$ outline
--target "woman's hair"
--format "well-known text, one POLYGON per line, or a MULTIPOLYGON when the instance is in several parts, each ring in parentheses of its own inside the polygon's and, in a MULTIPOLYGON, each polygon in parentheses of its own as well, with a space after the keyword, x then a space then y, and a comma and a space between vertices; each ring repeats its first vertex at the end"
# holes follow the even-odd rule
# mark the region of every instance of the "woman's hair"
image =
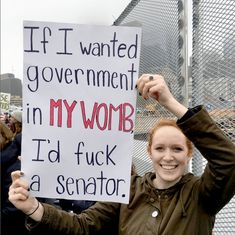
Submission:
POLYGON ((16 135, 22 132, 22 122, 18 121, 16 118, 12 117, 11 118, 9 125, 10 128, 13 133, 13 140, 16 136, 16 135))
MULTIPOLYGON (((176 123, 176 120, 170 119, 162 119, 152 127, 149 132, 148 139, 148 144, 147 149, 148 153, 150 153, 152 142, 153 137, 156 131, 160 128, 165 126, 169 126, 174 127, 181 131, 184 134, 181 129, 180 129, 176 123)), ((186 145, 188 149, 188 156, 191 157, 192 155, 193 149, 193 145, 191 141, 184 135, 186 139, 186 145)))
POLYGON ((8 143, 12 141, 13 135, 12 131, 10 129, 6 124, 1 121, 0 122, 0 150, 4 149, 4 148, 8 143))
POLYGON ((22 123, 17 121, 16 122, 15 121, 11 127, 12 132, 13 130, 13 137, 14 139, 16 135, 22 132, 22 123))

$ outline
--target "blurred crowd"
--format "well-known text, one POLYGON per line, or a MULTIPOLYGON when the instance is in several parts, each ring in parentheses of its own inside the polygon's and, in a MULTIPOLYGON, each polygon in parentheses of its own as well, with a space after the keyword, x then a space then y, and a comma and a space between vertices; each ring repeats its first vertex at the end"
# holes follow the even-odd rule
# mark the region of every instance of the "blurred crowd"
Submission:
POLYGON ((11 185, 11 172, 17 170, 21 168, 20 160, 21 152, 21 144, 22 122, 22 111, 16 111, 11 114, 5 113, 1 115, 0 124, 0 140, 1 162, 1 234, 6 235, 16 231, 26 235, 26 230, 24 226, 24 217, 23 213, 18 210, 9 202, 8 197, 9 186, 11 185))

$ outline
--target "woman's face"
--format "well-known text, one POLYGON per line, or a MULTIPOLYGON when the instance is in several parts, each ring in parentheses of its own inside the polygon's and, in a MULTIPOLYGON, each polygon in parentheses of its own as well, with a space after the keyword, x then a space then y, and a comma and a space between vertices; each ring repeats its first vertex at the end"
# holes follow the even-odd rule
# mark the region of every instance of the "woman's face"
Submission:
POLYGON ((163 126, 156 130, 153 136, 152 140, 152 144, 149 153, 152 160, 154 169, 156 173, 156 179, 154 179, 154 184, 156 188, 163 189, 168 188, 172 186, 177 183, 185 172, 187 166, 190 159, 188 156, 188 148, 186 144, 186 138, 182 132, 176 128, 171 126, 163 126))

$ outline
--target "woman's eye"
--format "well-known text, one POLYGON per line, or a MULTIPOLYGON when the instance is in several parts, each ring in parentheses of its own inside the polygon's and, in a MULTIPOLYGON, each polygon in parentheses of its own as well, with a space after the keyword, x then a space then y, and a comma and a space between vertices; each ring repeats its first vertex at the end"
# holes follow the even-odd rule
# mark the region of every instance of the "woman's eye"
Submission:
POLYGON ((174 150, 175 152, 179 152, 184 150, 180 147, 175 147, 174 150))
POLYGON ((163 147, 156 147, 155 150, 158 151, 163 151, 164 150, 163 147))

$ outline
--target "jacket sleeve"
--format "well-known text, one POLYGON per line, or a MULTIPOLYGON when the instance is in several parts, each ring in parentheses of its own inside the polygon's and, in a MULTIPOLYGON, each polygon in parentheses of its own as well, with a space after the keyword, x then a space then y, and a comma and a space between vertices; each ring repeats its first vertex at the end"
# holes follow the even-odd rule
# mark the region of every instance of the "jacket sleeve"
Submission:
POLYGON ((117 222, 119 217, 119 210, 120 204, 118 203, 100 202, 96 202, 95 204, 80 214, 76 214, 67 212, 48 204, 42 204, 44 208, 44 213, 41 222, 37 223, 27 224, 27 228, 33 232, 38 232, 36 231, 44 232, 42 231, 49 232, 52 234, 75 235, 96 234, 101 231, 107 226, 107 228, 111 224, 115 224, 114 221, 117 222))
POLYGON ((189 116, 189 118, 183 121, 179 120, 178 124, 187 137, 191 140, 207 161, 207 164, 201 177, 199 184, 199 199, 203 207, 208 213, 215 214, 226 205, 235 194, 235 145, 223 132, 215 123, 203 106, 198 106, 191 110, 194 114, 189 116))

